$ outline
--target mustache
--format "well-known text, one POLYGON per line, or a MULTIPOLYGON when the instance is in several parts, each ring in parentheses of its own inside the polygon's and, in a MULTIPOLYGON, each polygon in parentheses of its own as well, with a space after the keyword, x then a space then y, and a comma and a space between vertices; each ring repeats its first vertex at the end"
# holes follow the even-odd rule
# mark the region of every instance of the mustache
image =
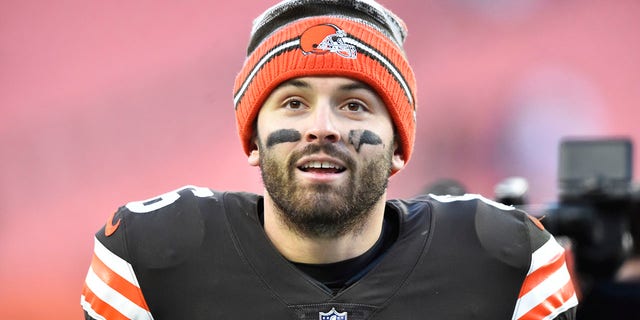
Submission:
POLYGON ((298 161, 301 158, 305 156, 323 153, 331 157, 341 160, 345 164, 347 168, 353 168, 355 164, 355 161, 347 151, 339 148, 336 144, 332 143, 324 143, 322 144, 310 144, 306 146, 302 149, 292 154, 289 161, 290 166, 294 166, 298 161))

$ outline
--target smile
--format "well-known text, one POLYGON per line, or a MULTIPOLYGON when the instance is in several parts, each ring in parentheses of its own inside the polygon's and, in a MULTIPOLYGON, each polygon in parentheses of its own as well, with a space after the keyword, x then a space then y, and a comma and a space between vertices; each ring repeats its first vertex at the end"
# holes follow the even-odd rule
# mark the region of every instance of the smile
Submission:
POLYGON ((340 165, 330 161, 310 161, 305 163, 298 167, 301 170, 305 172, 322 173, 339 173, 343 172, 347 169, 340 165))

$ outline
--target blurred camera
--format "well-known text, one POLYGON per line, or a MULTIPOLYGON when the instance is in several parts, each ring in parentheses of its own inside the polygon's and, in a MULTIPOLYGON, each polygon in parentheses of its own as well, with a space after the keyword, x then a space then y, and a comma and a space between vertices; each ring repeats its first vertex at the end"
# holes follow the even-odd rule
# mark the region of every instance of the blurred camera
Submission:
POLYGON ((500 182, 495 189, 496 201, 519 207, 540 219, 545 228, 562 243, 569 244, 574 261, 573 270, 582 296, 577 315, 580 320, 603 319, 636 319, 637 307, 640 302, 640 270, 634 269, 629 277, 618 277, 620 270, 628 270, 635 268, 640 260, 640 184, 632 182, 633 148, 631 140, 626 138, 600 138, 596 139, 566 138, 560 142, 558 165, 558 201, 552 204, 532 205, 527 202, 528 184, 525 178, 511 177, 500 182))
POLYGON ((528 186, 525 179, 517 177, 506 179, 496 186, 496 200, 503 203, 521 207, 525 210, 539 217, 545 228, 555 236, 565 236, 571 240, 576 270, 582 280, 611 279, 626 259, 633 253, 640 254, 640 211, 640 191, 632 181, 633 149, 631 140, 626 138, 600 138, 596 139, 574 138, 564 138, 559 144, 558 175, 558 202, 544 206, 541 213, 527 203, 528 186))
POLYGON ((611 278, 633 250, 634 243, 632 221, 638 198, 632 182, 633 150, 631 140, 624 138, 610 138, 606 139, 562 139, 559 149, 558 174, 559 202, 545 209, 545 215, 540 221, 553 235, 566 236, 572 239, 574 255, 576 260, 576 270, 580 275, 595 278, 611 278))

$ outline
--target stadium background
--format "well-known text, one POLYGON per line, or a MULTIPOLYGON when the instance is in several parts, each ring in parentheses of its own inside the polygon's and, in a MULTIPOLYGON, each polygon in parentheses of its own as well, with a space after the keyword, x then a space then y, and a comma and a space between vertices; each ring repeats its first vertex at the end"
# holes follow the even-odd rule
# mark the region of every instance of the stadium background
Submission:
MULTIPOLYGON (((243 61, 251 20, 267 6, 266 1, 63 1, 7 0, 0 2, 0 268, 0 319, 80 319, 79 293, 91 256, 93 234, 116 207, 127 201, 145 199, 189 183, 224 190, 261 191, 258 169, 248 166, 236 136, 232 98, 232 82, 243 61)), ((393 177, 389 190, 390 197, 408 197, 421 193, 427 185, 441 178, 454 178, 464 183, 469 191, 492 197, 495 184, 506 177, 518 175, 529 179, 532 201, 541 204, 554 202, 557 145, 561 136, 629 135, 640 144, 640 18, 640 2, 633 0, 428 0, 383 0, 385 4, 402 16, 410 28, 407 51, 419 80, 418 137, 414 156, 407 169, 393 177)), ((640 168, 637 150, 635 168, 640 168)))

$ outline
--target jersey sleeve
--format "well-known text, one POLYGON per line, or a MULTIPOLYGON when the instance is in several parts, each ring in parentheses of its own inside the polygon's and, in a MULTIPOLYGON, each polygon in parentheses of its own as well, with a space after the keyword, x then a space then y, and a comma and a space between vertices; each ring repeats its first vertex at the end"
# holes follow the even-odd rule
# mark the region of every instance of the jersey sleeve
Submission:
POLYGON ((135 273, 130 263, 117 255, 99 241, 97 236, 94 241, 94 252, 82 291, 81 304, 84 310, 86 319, 153 319, 143 295, 135 273))
POLYGON ((542 226, 536 218, 528 216, 524 221, 530 235, 532 250, 529 269, 522 285, 517 301, 512 320, 563 319, 575 319, 575 313, 578 302, 572 281, 565 258, 565 250, 542 226))
POLYGON ((170 268, 182 262, 195 252, 203 237, 203 221, 199 208, 201 198, 210 198, 214 193, 209 189, 192 186, 187 186, 147 200, 131 202, 120 208, 108 218, 103 228, 95 234, 93 255, 82 291, 81 303, 86 319, 135 319, 142 320, 153 319, 148 297, 143 294, 145 272, 152 269, 170 268))

